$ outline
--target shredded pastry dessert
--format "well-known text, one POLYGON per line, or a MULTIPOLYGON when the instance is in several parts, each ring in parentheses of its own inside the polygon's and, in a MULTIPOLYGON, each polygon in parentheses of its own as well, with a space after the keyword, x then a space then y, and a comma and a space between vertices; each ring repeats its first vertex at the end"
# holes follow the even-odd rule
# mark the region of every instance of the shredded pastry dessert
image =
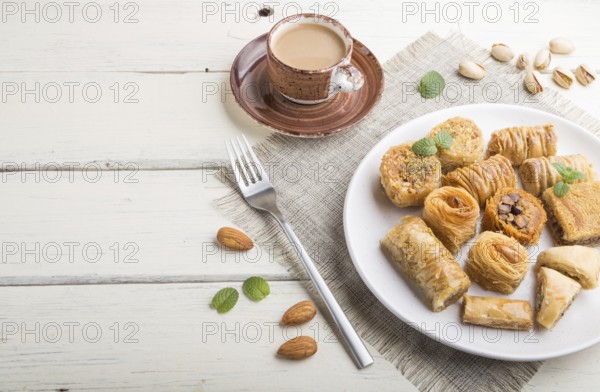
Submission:
POLYGON ((514 292, 524 278, 528 270, 528 251, 514 239, 499 233, 487 231, 480 234, 476 241, 471 247, 469 251, 465 269, 471 280, 477 283, 482 287, 487 290, 495 291, 504 294, 510 294, 514 292))
POLYGON ((506 188, 497 192, 487 203, 482 220, 481 227, 481 231, 498 231, 516 239, 524 246, 531 244, 537 243, 547 219, 547 215, 541 202, 535 197, 523 190, 512 188, 506 188))
POLYGON ((452 254, 456 254, 465 243, 475 235, 480 212, 479 206, 476 200, 467 192, 464 189, 455 187, 442 187, 429 194, 425 200, 423 212, 423 219, 432 230, 436 236, 452 254))

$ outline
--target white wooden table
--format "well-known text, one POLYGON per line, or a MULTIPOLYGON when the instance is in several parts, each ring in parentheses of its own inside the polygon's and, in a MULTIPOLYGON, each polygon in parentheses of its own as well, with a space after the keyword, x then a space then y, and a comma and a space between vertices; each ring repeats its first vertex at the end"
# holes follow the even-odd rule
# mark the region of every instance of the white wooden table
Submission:
MULTIPOLYGON (((281 15, 317 11, 338 18, 383 61, 430 29, 444 35, 459 30, 486 46, 503 41, 518 51, 536 51, 556 35, 570 36, 578 47, 573 55, 554 62, 574 67, 583 61, 600 68, 597 19, 600 2, 555 0, 531 3, 500 1, 484 15, 482 3, 471 11, 461 3, 460 19, 454 10, 438 3, 439 14, 425 13, 421 2, 374 1, 314 2, 271 2, 275 16, 256 19, 258 3, 180 0, 140 0, 136 2, 99 1, 75 3, 2 2, 0 18, 0 75, 2 91, 0 106, 0 156, 2 167, 0 237, 3 245, 0 277, 0 386, 0 390, 258 390, 416 390, 405 378, 375 351, 375 366, 358 372, 321 315, 299 329, 281 330, 276 324, 285 308, 308 297, 306 290, 267 252, 247 257, 217 250, 213 241, 219 227, 229 224, 211 202, 227 191, 214 177, 214 168, 226 159, 223 141, 243 131, 257 142, 270 133, 252 122, 238 109, 227 84, 229 67, 237 52, 252 38, 267 31, 281 15), (258 304, 242 296, 234 311, 220 316, 208 306, 214 292, 225 286, 237 287, 249 276, 261 275, 270 281, 273 294, 258 304), (316 336, 320 346, 316 356, 302 362, 281 361, 273 356, 280 343, 300 333, 316 336), (499 7, 502 17, 493 21, 499 7)), ((593 390, 600 382, 600 350, 599 346, 574 355, 548 361, 527 386, 527 390, 593 390)), ((600 110, 599 86, 576 87, 564 94, 594 114, 600 110)), ((428 2, 426 8, 435 11, 435 2, 428 2)))

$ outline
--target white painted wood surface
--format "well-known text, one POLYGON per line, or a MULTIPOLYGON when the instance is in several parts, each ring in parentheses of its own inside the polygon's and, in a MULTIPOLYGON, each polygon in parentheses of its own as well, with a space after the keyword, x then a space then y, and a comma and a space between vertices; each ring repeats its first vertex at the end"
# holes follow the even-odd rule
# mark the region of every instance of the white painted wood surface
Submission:
MULTIPOLYGON (((319 354, 302 364, 278 360, 272 355, 285 337, 275 324, 286 307, 308 296, 301 282, 293 279, 270 251, 270 244, 260 244, 261 255, 223 254, 214 243, 215 230, 229 223, 214 207, 212 200, 227 191, 214 177, 213 166, 225 161, 224 140, 242 131, 256 142, 269 134, 239 111, 227 85, 229 67, 237 52, 252 38, 267 31, 280 16, 298 9, 333 14, 383 62, 426 31, 433 30, 443 36, 459 30, 485 46, 504 41, 518 52, 537 50, 558 34, 573 38, 578 48, 572 56, 556 56, 553 63, 574 67, 582 61, 600 69, 596 22, 600 3, 592 0, 566 3, 559 0, 537 2, 536 23, 523 22, 533 9, 520 2, 517 24, 512 1, 497 1, 504 15, 494 24, 482 15, 482 4, 475 8, 472 23, 463 4, 461 22, 435 21, 435 14, 422 15, 421 2, 346 1, 342 2, 288 1, 272 2, 276 16, 254 20, 257 3, 156 0, 116 3, 120 13, 115 23, 114 1, 96 1, 103 11, 99 21, 92 24, 82 16, 83 3, 74 10, 73 23, 68 23, 68 9, 62 6, 62 20, 50 23, 55 14, 41 3, 39 23, 16 2, 17 10, 4 3, 0 17, 0 155, 2 164, 0 201, 2 205, 0 282, 2 343, 1 390, 222 390, 416 390, 393 366, 377 355, 375 367, 358 372, 338 343, 326 343, 326 323, 320 315, 302 330, 309 335, 319 330, 319 354), (272 295, 257 305, 242 296, 235 310, 221 317, 207 306, 213 293, 224 286, 240 287, 243 280, 255 274, 271 280, 272 295), (98 325, 104 337, 96 343, 88 342, 98 325), (124 343, 126 334, 137 329, 137 343, 124 343), (54 343, 55 322, 64 336, 54 343), (69 324, 74 326, 74 342, 68 340, 69 324), (253 343, 256 324, 263 335, 253 343), (124 24, 127 15, 139 21, 124 24), (14 173, 15 168, 38 170, 14 173)), ((546 363, 525 389, 529 391, 564 390, 594 390, 600 381, 600 346, 546 363)), ((599 86, 575 86, 564 94, 592 113, 600 112, 599 86)), ((35 1, 28 0, 25 7, 36 9, 35 1)), ((434 10, 437 3, 430 1, 424 6, 434 10)), ((92 8, 85 16, 95 18, 92 8)))

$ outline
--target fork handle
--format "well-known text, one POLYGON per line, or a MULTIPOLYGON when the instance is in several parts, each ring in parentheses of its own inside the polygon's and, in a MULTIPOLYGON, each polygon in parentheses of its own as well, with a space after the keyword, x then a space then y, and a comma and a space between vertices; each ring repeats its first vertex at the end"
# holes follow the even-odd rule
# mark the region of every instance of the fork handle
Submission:
POLYGON ((349 350, 357 366, 361 369, 371 365, 374 361, 372 357, 361 339, 351 324, 324 280, 318 271, 314 263, 302 245, 288 222, 284 219, 280 213, 272 214, 281 226, 292 244, 296 249, 301 260, 312 281, 339 329, 341 335, 346 346, 349 350))

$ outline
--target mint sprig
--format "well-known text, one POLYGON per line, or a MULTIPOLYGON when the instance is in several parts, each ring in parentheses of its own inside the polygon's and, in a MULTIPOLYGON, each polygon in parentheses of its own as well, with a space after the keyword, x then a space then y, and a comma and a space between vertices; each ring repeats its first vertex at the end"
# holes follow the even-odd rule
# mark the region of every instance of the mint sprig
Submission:
POLYGON ((255 277, 251 277, 245 280, 242 287, 243 291, 248 298, 254 301, 260 301, 270 294, 270 288, 266 280, 260 277, 256 276, 255 277))
POLYGON ((416 154, 422 156, 428 156, 435 155, 438 151, 438 149, 446 149, 450 148, 453 142, 452 135, 448 132, 444 130, 438 132, 434 138, 430 137, 426 137, 419 140, 412 144, 412 151, 416 154))
POLYGON ((211 302, 211 306, 216 309, 218 313, 225 313, 231 310, 236 304, 239 298, 239 294, 237 290, 231 287, 227 287, 220 290, 216 293, 211 302))
POLYGON ((426 99, 430 99, 435 97, 439 95, 443 90, 445 86, 445 81, 443 77, 438 72, 434 71, 430 71, 423 76, 420 82, 419 88, 422 97, 426 99))
POLYGON ((552 164, 562 178, 562 180, 554 185, 554 192, 557 197, 563 197, 570 189, 569 185, 575 181, 586 178, 585 174, 570 167, 568 167, 563 164, 558 162, 552 164))

